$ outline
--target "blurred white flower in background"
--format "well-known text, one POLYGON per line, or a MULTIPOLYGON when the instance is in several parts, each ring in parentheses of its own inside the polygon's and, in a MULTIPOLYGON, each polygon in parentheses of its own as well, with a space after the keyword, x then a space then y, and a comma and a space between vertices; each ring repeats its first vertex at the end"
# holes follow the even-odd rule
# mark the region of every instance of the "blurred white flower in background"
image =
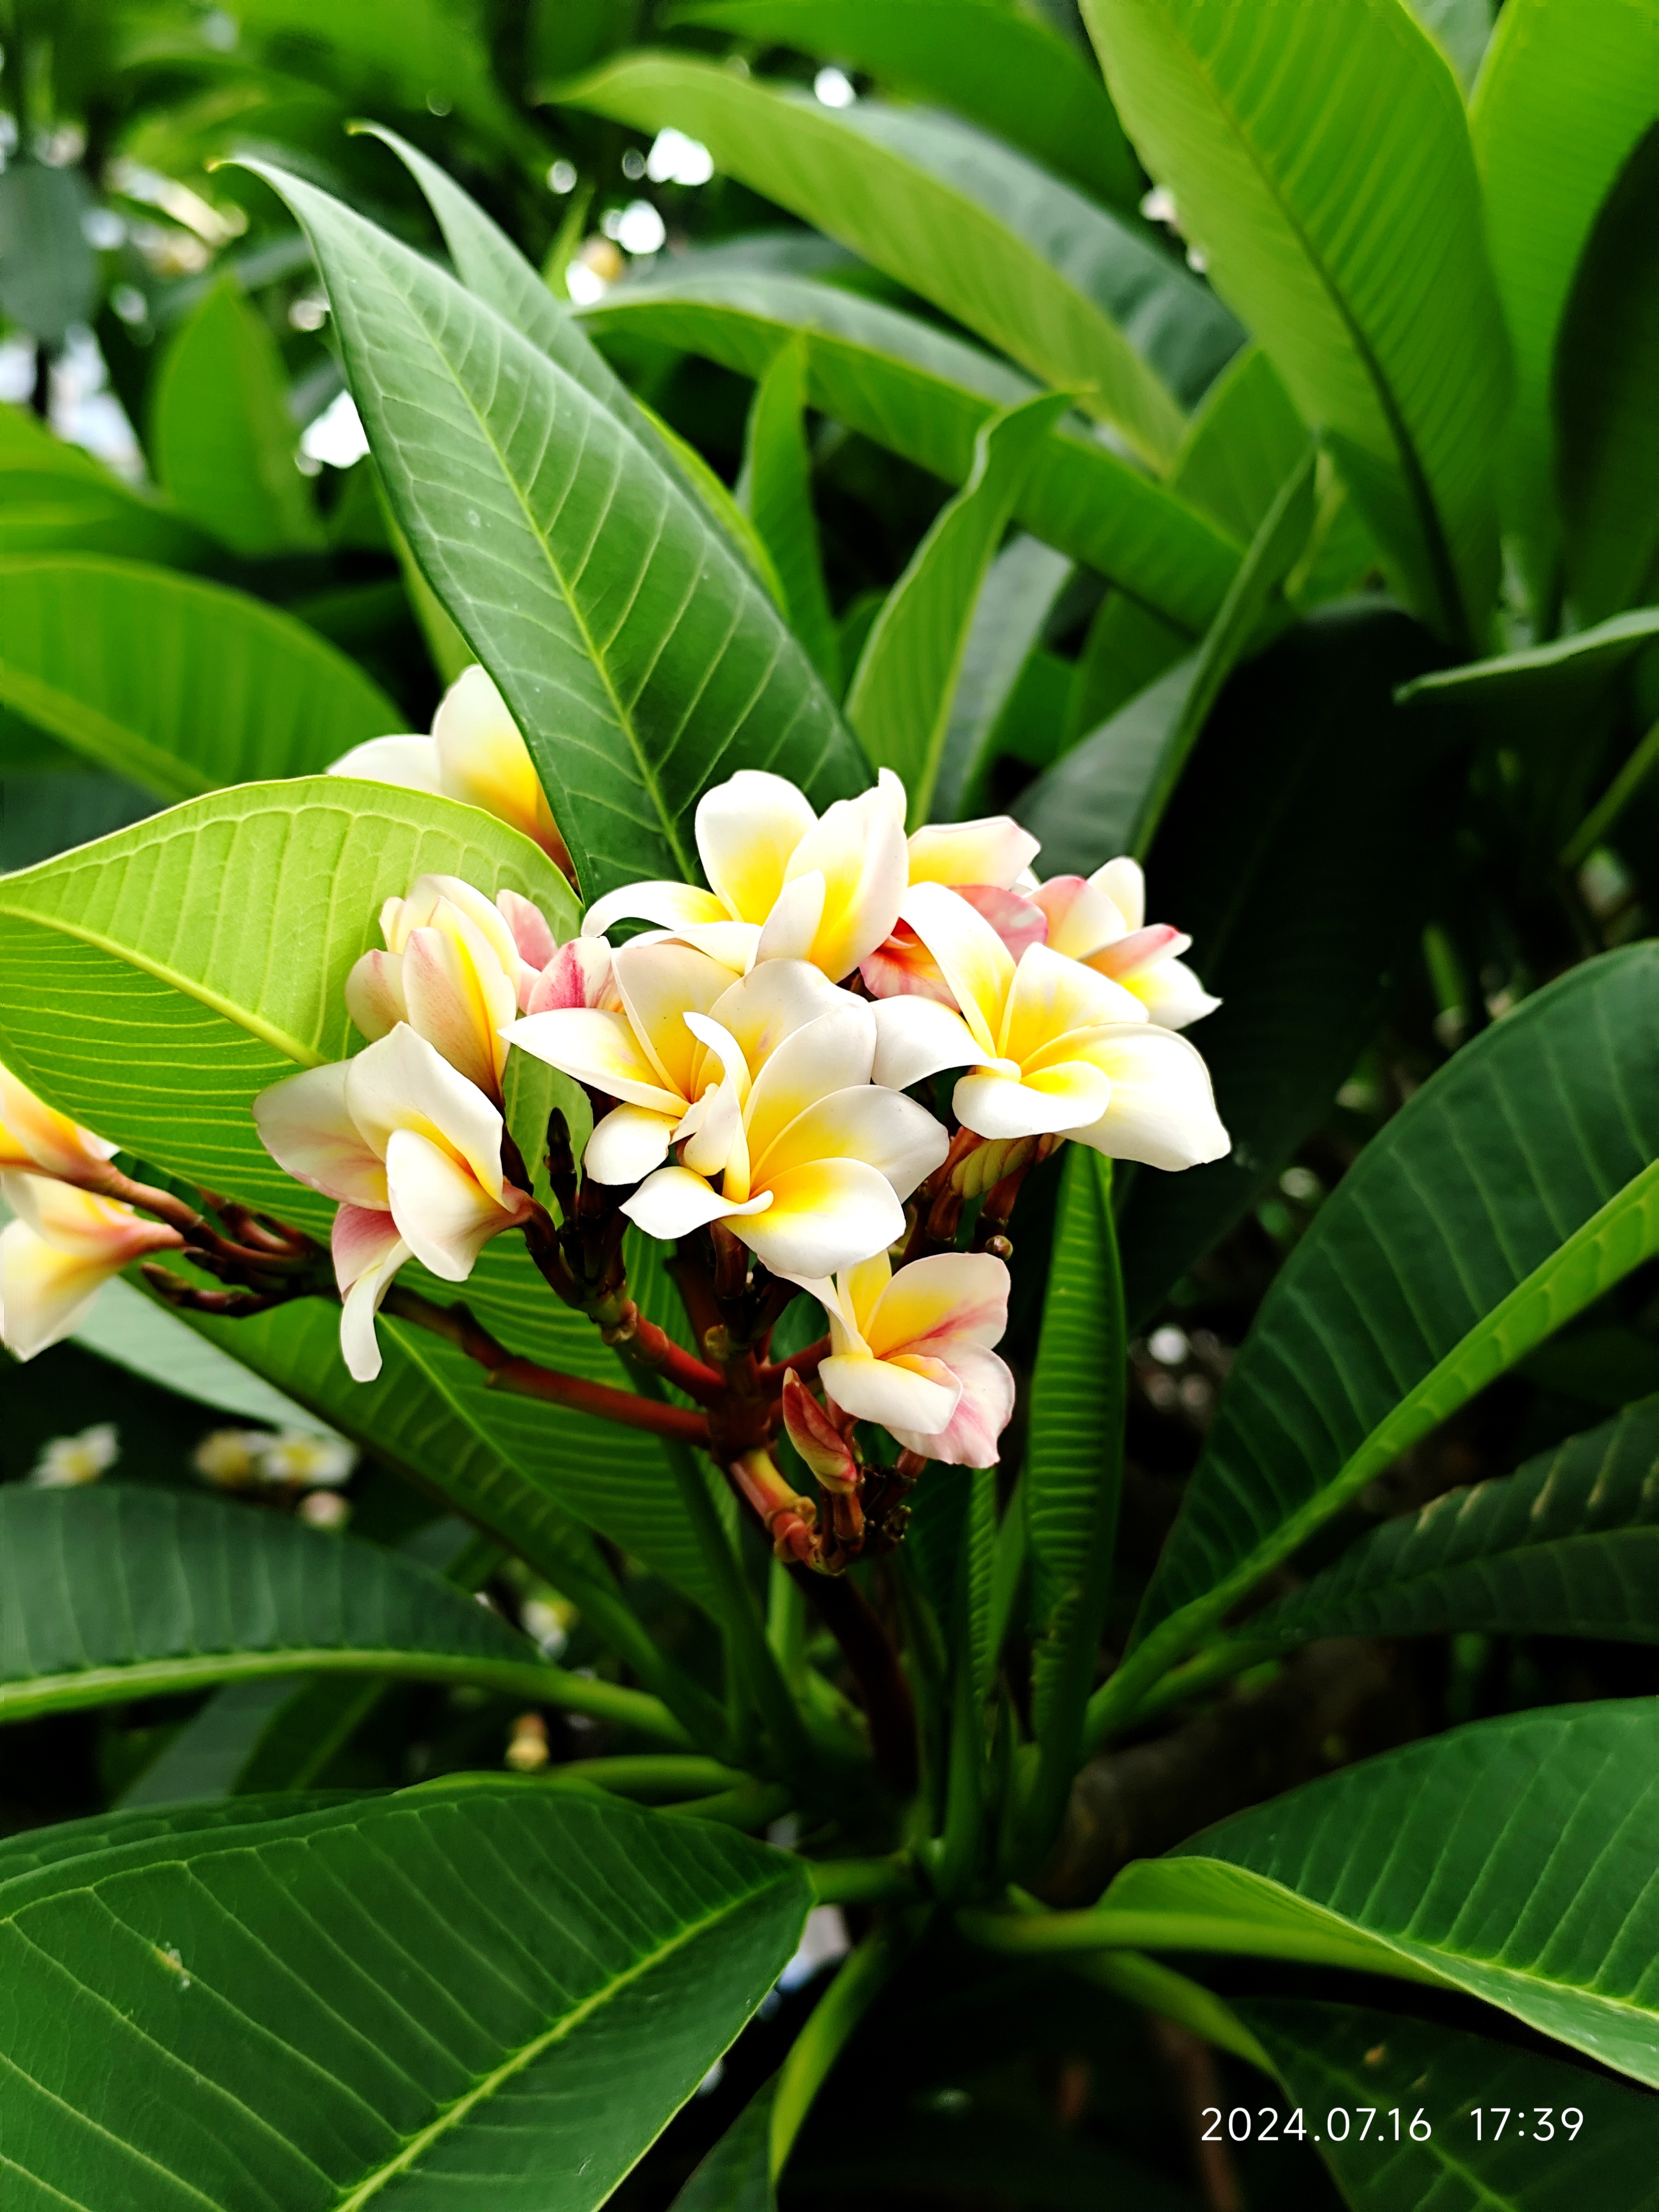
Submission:
POLYGON ((343 390, 302 433, 299 450, 309 460, 343 470, 350 467, 367 454, 370 447, 357 408, 349 393, 343 390))
POLYGON ((813 81, 813 92, 819 103, 834 109, 844 109, 854 104, 858 96, 851 81, 841 69, 832 65, 819 69, 813 81))
POLYGON ((70 1487, 84 1486, 97 1481, 115 1462, 119 1454, 118 1430, 114 1424, 104 1423, 90 1426, 77 1435, 52 1438, 45 1445, 27 1480, 33 1486, 43 1487, 70 1487))
POLYGON ((706 146, 672 126, 659 132, 646 159, 644 173, 650 180, 659 184, 671 182, 694 188, 708 182, 714 173, 713 157, 706 146))

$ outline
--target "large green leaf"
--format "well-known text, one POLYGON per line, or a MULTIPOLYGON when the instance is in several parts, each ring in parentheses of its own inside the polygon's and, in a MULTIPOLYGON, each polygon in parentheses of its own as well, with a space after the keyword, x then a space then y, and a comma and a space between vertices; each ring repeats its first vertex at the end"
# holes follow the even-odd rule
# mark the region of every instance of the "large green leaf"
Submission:
POLYGON ((289 410, 286 374, 276 340, 263 316, 244 299, 234 279, 217 281, 171 337, 154 381, 150 442, 158 477, 180 513, 204 526, 234 552, 247 556, 321 549, 325 538, 307 482, 296 465, 297 428, 289 410))
POLYGON ((848 691, 846 711, 873 764, 896 770, 908 788, 911 828, 930 820, 954 696, 976 600, 1036 447, 1066 404, 1059 394, 1036 398, 992 418, 977 434, 974 467, 964 487, 935 519, 876 620, 848 691))
POLYGON ((434 266, 311 185, 258 164, 304 222, 329 285, 347 370, 394 511, 428 580, 500 686, 527 740, 587 897, 636 877, 695 877, 690 817, 702 791, 740 768, 786 768, 819 805, 860 788, 867 773, 827 693, 761 584, 705 514, 611 412, 492 310, 434 266))
POLYGON ((1470 1630, 1659 1642, 1659 1399, 1649 1398, 1609 1422, 1533 1459, 1510 1477, 1447 1492, 1412 1516, 1384 1523, 1304 1586, 1250 1619, 1248 1634, 1286 1642, 1333 1635, 1399 1635, 1470 1630))
POLYGON ((1074 45, 1042 21, 994 0, 699 0, 677 12, 677 20, 727 30, 742 38, 782 43, 830 61, 853 64, 896 93, 955 111, 1133 216, 1143 190, 1140 173, 1103 88, 1074 45))
POLYGON ((98 265, 82 225, 93 201, 85 171, 79 165, 45 164, 26 153, 0 173, 0 312, 43 346, 61 349, 71 326, 89 320, 98 294, 98 265))
POLYGON ((1555 739, 1563 728, 1582 725, 1609 695, 1628 666, 1659 637, 1659 608, 1645 608, 1622 614, 1567 637, 1498 657, 1425 674, 1401 688, 1400 702, 1439 703, 1470 716, 1480 735, 1496 743, 1555 739))
POLYGON ((1148 860, 1152 911, 1194 935, 1193 964, 1222 1006, 1189 1033, 1207 1062, 1233 1149, 1226 1158, 1176 1175, 1136 1173, 1118 1219, 1131 1326, 1139 1328, 1183 1273, 1252 1205, 1325 1113, 1376 1027, 1394 963, 1421 928, 1454 823, 1439 788, 1458 757, 1435 724, 1401 715, 1391 702, 1395 688, 1432 655, 1432 640, 1397 608, 1352 601, 1319 611, 1232 680, 1217 707, 1148 860))
POLYGON ((291 1398, 272 1388, 240 1361, 204 1341, 180 1316, 162 1308, 125 1280, 107 1284, 74 1332, 74 1341, 109 1361, 198 1403, 277 1427, 326 1434, 333 1431, 291 1398))
POLYGON ((1567 585, 1580 620, 1594 620, 1659 592, 1654 562, 1659 550, 1659 431, 1650 398, 1659 378, 1659 230, 1650 214, 1659 193, 1659 121, 1655 122, 1626 166, 1607 199, 1583 253, 1558 338, 1553 397, 1567 585))
POLYGON ((0 1491, 0 1720, 268 1676, 332 1672, 476 1683, 528 1698, 568 1703, 561 1690, 573 1682, 579 1705, 592 1690, 540 1661, 525 1638, 440 1576, 398 1553, 228 1501, 145 1487, 56 1491, 12 1486, 0 1491))
POLYGON ((757 2091, 711 2151, 707 2154, 674 2198, 670 2212, 775 2212, 776 2194, 770 2167, 770 2130, 776 2076, 757 2091))
POLYGON ((1083 0, 1116 106, 1145 161, 1177 199, 1183 228, 1206 254, 1212 279, 1261 340, 1306 420, 1324 429, 1356 498, 1418 605, 1450 636, 1474 642, 1485 638, 1498 567, 1490 469, 1510 384, 1504 326, 1485 246, 1480 192, 1461 98, 1447 63, 1400 0, 1332 0, 1313 9, 1288 0, 1218 9, 1198 0, 1083 0))
MULTIPOLYGON (((1011 367, 911 316, 827 285, 771 275, 717 273, 640 283, 586 312, 583 321, 599 334, 635 332, 707 356, 754 379, 763 375, 779 345, 799 332, 806 347, 809 398, 825 413, 956 485, 970 473, 977 430, 998 410, 1034 396, 1037 387, 1011 367)), ((1215 613, 1238 564, 1239 549, 1212 525, 1120 459, 1075 422, 1058 425, 1036 455, 1015 514, 1025 528, 1132 592, 1189 633, 1202 630, 1215 613)))
POLYGON ((491 817, 441 798, 328 776, 218 792, 0 882, 0 1057, 40 1093, 114 1141, 172 1171, 315 1228, 331 1217, 328 1204, 277 1170, 257 1137, 250 1110, 254 1096, 295 1068, 344 1057, 355 1040, 343 1003, 343 981, 356 957, 376 943, 379 907, 423 872, 454 873, 490 895, 507 887, 536 900, 562 937, 574 933, 576 911, 566 881, 529 840, 491 817))
POLYGON ((1510 517, 1530 543, 1534 583, 1546 588, 1557 540, 1550 386, 1559 331, 1579 261, 1601 206, 1633 149, 1659 112, 1659 9, 1653 0, 1607 0, 1589 9, 1565 0, 1508 0, 1499 17, 1473 103, 1470 125, 1482 183, 1492 261, 1510 332, 1516 367, 1516 401, 1504 448, 1504 488, 1510 517))
POLYGON ((1019 797, 1018 817, 1042 842, 1048 872, 1086 874, 1126 850, 1144 857, 1206 719, 1233 667, 1257 638, 1281 585, 1305 543, 1313 518, 1314 453, 1310 445, 1262 522, 1201 647, 1065 755, 1019 797))
POLYGON ((1308 442, 1308 430, 1267 353, 1253 344, 1237 355, 1215 382, 1194 416, 1170 479, 1171 488, 1244 546, 1254 539, 1287 480, 1297 467, 1308 442))
POLYGON ((169 507, 133 491, 81 448, 57 437, 19 407, 0 404, 0 556, 69 550, 98 552, 186 567, 207 566, 216 556, 213 540, 169 507))
POLYGON ((356 743, 398 730, 405 717, 347 655, 286 613, 223 586, 94 555, 0 558, 0 700, 93 761, 169 799, 188 798, 240 781, 318 774, 356 743))
POLYGON ((191 1830, 73 1856, 0 1887, 0 1943, 10 2184, 38 2201, 143 2207, 149 2212, 282 2204, 285 2212, 341 2212, 379 2197, 537 2212, 587 2212, 601 2203, 744 2026, 793 1952, 811 1894, 796 1862, 720 1828, 491 1779, 283 1817, 191 1830))
POLYGON ((1586 2203, 1620 2207, 1620 2212, 1652 2212, 1659 2203, 1659 2106, 1650 2096, 1607 2082, 1605 2076, 1527 2049, 1396 2012, 1288 1998, 1246 1998, 1237 2009, 1264 2045, 1288 2094, 1355 2212, 1578 2212, 1586 2203), (1328 2117, 1340 2109, 1347 2115, 1346 2131, 1332 2128, 1328 2117), (1564 2110, 1577 2115, 1577 2128, 1562 2125, 1564 2110))
POLYGON ((1057 599, 1073 571, 1073 563, 1034 537, 1020 533, 1004 547, 991 564, 973 610, 945 732, 933 808, 938 819, 968 819, 987 810, 986 779, 993 764, 1000 724, 1010 708, 1057 599))
POLYGON ((757 386, 747 423, 739 492, 778 579, 784 611, 826 684, 839 696, 842 687, 838 636, 827 592, 811 493, 811 461, 806 431, 806 367, 805 343, 797 337, 782 346, 757 386))
POLYGON ((1103 1720, 1328 1519, 1409 1446, 1659 1248, 1659 949, 1647 944, 1577 967, 1461 1050, 1370 1145, 1324 1206, 1270 1290, 1233 1372, 1137 1625, 1139 1650, 1100 1695, 1103 1720))
MULTIPOLYGON (((1182 412, 1166 380, 1172 361, 1187 364, 1190 335, 1182 315, 1193 292, 1208 312, 1206 295, 1153 245, 1011 150, 942 118, 865 103, 839 112, 678 54, 631 54, 563 92, 565 100, 646 130, 675 124, 706 143, 720 167, 817 226, 928 299, 1118 430, 1154 466, 1167 464, 1180 438, 1182 412)), ((1238 341, 1224 317, 1200 355, 1207 381, 1238 341)))

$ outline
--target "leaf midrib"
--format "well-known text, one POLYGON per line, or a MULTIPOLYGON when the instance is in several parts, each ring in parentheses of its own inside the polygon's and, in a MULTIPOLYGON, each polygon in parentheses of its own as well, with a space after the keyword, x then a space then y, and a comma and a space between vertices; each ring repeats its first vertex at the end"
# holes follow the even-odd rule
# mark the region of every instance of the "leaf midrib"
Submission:
POLYGON ((73 1710, 76 1706, 240 1680, 318 1673, 394 1676, 404 1680, 472 1683, 515 1695, 545 1698, 560 1672, 536 1661, 419 1651, 404 1647, 283 1645, 264 1650, 199 1652, 93 1666, 0 1680, 0 1725, 47 1710, 73 1710))
POLYGON ((206 795, 218 786, 198 772, 180 756, 167 753, 138 732, 47 680, 0 659, 0 699, 26 715, 42 722, 63 742, 91 757, 110 772, 146 781, 155 794, 178 801, 206 795))

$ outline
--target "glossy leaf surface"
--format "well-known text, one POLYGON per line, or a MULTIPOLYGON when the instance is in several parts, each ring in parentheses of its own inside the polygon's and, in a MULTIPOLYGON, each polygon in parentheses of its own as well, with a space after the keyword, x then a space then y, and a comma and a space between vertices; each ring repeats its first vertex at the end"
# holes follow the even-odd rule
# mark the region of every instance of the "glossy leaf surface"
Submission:
POLYGON ((750 518, 778 578, 785 613, 825 683, 838 694, 842 688, 839 643, 824 583, 820 545, 811 495, 811 466, 805 426, 805 347, 798 337, 782 346, 757 388, 746 428, 741 488, 750 518))
POLYGON ((939 819, 969 819, 986 810, 985 780, 993 764, 999 724, 1008 709, 1057 599, 1074 570, 1063 556, 1030 535, 1019 534, 994 559, 973 608, 944 741, 933 810, 939 819))

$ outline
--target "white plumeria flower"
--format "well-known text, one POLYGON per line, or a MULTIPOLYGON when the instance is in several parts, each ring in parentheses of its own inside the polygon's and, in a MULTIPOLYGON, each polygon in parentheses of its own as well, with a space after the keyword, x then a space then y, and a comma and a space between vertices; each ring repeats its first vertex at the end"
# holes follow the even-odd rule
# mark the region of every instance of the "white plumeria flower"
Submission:
POLYGON ((1145 875, 1136 860, 1126 856, 1112 860, 1087 878, 1063 875, 1042 884, 1031 896, 1048 921, 1047 941, 1051 947, 1121 984, 1143 1003, 1152 1021, 1166 1029, 1181 1030, 1217 1009, 1221 1000, 1207 994, 1181 956, 1189 949, 1192 939, 1168 925, 1145 925, 1145 875))
POLYGON ((986 1467, 996 1462, 1000 1436, 1013 1412, 1016 1384, 1009 1369, 993 1349, 1006 1328, 1009 1273, 1003 1261, 987 1254, 945 1253, 916 1261, 895 1272, 884 1252, 828 1281, 807 1285, 825 1307, 833 1349, 818 1370, 827 1396, 843 1412, 884 1425, 902 1446, 946 1464, 986 1467))
POLYGON ((0 1340, 19 1361, 26 1361, 73 1333, 103 1285, 137 1259, 161 1249, 177 1249, 181 1241, 175 1230, 143 1218, 129 1206, 35 1173, 0 1173, 0 1194, 16 1217, 0 1234, 0 1340))
POLYGON ((597 1091, 623 1102, 598 1121, 584 1157, 586 1171, 600 1182, 641 1185, 621 1209, 650 1235, 668 1241, 722 1220, 777 1274, 823 1276, 890 1243, 903 1229, 902 1200, 945 1156, 949 1143, 940 1126, 916 1103, 870 1085, 876 1037, 872 1010, 803 961, 767 961, 739 981, 717 959, 686 943, 662 939, 626 945, 611 963, 621 1011, 575 1007, 532 1015, 513 1025, 511 1042, 597 1091), (675 1164, 659 1165, 672 1146, 679 1153, 675 1164))
POLYGON ((356 1465, 359 1453, 345 1438, 300 1430, 287 1430, 263 1438, 258 1468, 264 1481, 283 1486, 335 1489, 348 1481, 356 1465))
POLYGON ((113 1156, 118 1149, 44 1103, 4 1066, 0 1065, 0 1170, 36 1172, 76 1181, 97 1170, 113 1156))
POLYGON ((355 1058, 297 1074, 259 1094, 252 1109, 263 1143, 295 1179, 341 1201, 331 1238, 337 1279, 343 1298, 341 1346, 348 1369, 360 1382, 374 1379, 381 1365, 374 1317, 398 1268, 411 1255, 445 1281, 465 1280, 486 1241, 527 1218, 533 1200, 504 1180, 500 1159, 504 1124, 499 1109, 408 1024, 401 1024, 355 1058))
POLYGON ((524 739, 495 683, 481 665, 466 668, 448 689, 434 715, 430 736, 391 735, 362 743, 331 764, 327 773, 435 793, 479 807, 531 837, 565 872, 569 872, 569 854, 558 831, 524 739))
POLYGON ((387 950, 364 953, 349 971, 345 988, 346 1007, 357 1028, 373 1042, 387 1036, 400 1022, 407 1024, 469 1080, 498 1103, 507 1048, 502 1032, 532 989, 537 971, 520 947, 553 957, 551 932, 532 902, 508 893, 514 905, 505 912, 473 887, 452 876, 423 875, 404 898, 387 898, 379 920, 387 950))
POLYGON ((199 1441, 191 1457, 195 1470, 214 1486, 234 1491, 250 1488, 258 1480, 264 1451, 270 1439, 268 1431, 221 1429, 210 1431, 199 1441))
POLYGON ((27 1479, 33 1486, 42 1487, 79 1487, 98 1481, 119 1456, 119 1431, 114 1424, 104 1423, 90 1426, 77 1435, 53 1438, 46 1444, 27 1479))
POLYGON ((1119 984, 1042 944, 1030 945, 1016 963, 993 927, 964 900, 942 886, 923 884, 908 893, 903 915, 938 963, 953 992, 955 1007, 915 997, 883 999, 873 1009, 879 1036, 874 1079, 898 1088, 953 1066, 969 1070, 954 1087, 953 1109, 963 1126, 988 1140, 1058 1133, 1115 1156, 1173 1170, 1224 1156, 1229 1147, 1202 1059, 1185 1040, 1147 1021, 1145 1006, 1119 984))

